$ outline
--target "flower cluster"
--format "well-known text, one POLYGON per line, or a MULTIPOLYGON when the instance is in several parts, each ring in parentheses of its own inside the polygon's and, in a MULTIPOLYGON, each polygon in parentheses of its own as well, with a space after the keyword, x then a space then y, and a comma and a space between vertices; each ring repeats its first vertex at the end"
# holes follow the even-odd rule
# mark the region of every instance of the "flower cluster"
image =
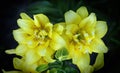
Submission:
MULTIPOLYGON (((33 16, 33 19, 27 15, 28 14, 22 13, 20 14, 21 18, 17 20, 18 26, 21 27, 13 31, 13 34, 15 39, 18 43, 19 45, 15 48, 17 49, 6 50, 6 53, 9 54, 15 54, 21 56, 21 58, 19 58, 15 57, 13 60, 13 64, 15 69, 20 70, 18 71, 2 71, 5 73, 40 73, 36 71, 36 68, 41 65, 46 64, 52 63, 56 61, 55 57, 56 58, 60 61, 66 60, 70 60, 71 59, 73 64, 75 64, 79 69, 81 73, 91 73, 95 70, 97 70, 104 66, 104 52, 105 54, 108 50, 101 38, 106 34, 107 30, 107 25, 105 21, 98 21, 94 12, 89 14, 86 7, 82 6, 75 12, 71 10, 67 11, 64 16, 65 16, 65 22, 55 23, 57 24, 52 24, 47 16, 43 14, 37 14, 33 16), (92 65, 90 65, 90 54, 92 54, 93 53, 98 53, 95 63, 92 65), (67 55, 66 53, 63 54, 61 53, 65 51, 67 51, 67 55), (65 48, 64 50, 60 51, 60 49, 62 49, 65 48), (56 56, 55 54, 56 52, 56 56)), ((45 72, 50 73, 49 69, 45 72)))

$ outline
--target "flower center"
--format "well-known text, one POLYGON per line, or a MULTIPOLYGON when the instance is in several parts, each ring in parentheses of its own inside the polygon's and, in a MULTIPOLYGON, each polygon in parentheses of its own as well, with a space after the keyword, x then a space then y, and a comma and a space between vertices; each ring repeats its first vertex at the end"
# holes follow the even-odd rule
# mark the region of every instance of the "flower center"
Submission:
POLYGON ((85 44, 86 45, 90 44, 90 43, 94 37, 94 35, 91 35, 85 31, 79 31, 81 32, 77 32, 77 33, 73 35, 73 38, 74 42, 79 43, 85 44))
POLYGON ((36 30, 35 33, 36 39, 39 40, 40 44, 44 43, 48 38, 48 33, 44 30, 36 30))

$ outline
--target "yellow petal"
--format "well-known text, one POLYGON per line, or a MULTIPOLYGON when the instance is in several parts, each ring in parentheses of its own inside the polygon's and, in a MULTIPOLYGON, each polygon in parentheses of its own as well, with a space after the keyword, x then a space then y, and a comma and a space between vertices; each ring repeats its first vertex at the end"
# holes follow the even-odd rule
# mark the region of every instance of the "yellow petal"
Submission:
POLYGON ((17 21, 18 24, 21 28, 22 29, 26 32, 30 34, 33 34, 34 32, 34 30, 33 30, 35 27, 33 22, 29 20, 19 19, 17 21))
POLYGON ((93 39, 89 47, 90 47, 93 52, 100 53, 105 53, 109 50, 108 49, 104 43, 101 39, 93 39))
POLYGON ((2 69, 2 72, 5 73, 22 73, 24 72, 18 71, 6 71, 2 69))
POLYGON ((106 34, 107 30, 108 30, 107 25, 105 21, 97 21, 96 28, 95 26, 95 31, 96 37, 101 38, 106 34))
POLYGON ((76 53, 75 51, 72 58, 74 64, 76 64, 80 70, 81 73, 90 73, 94 70, 93 69, 90 65, 89 66, 90 60, 89 54, 86 53, 86 54, 83 53, 77 50, 76 49, 76 53))
POLYGON ((25 62, 24 67, 22 70, 25 72, 23 73, 38 73, 36 70, 37 66, 38 67, 37 63, 32 64, 30 65, 26 63, 25 62))
POLYGON ((102 53, 98 53, 95 63, 93 66, 95 70, 98 70, 104 66, 104 54, 102 53))
POLYGON ((24 61, 21 59, 17 58, 13 58, 13 64, 15 69, 22 70, 24 65, 24 61))
POLYGON ((42 57, 44 58, 46 62, 51 63, 56 61, 52 58, 52 57, 47 55, 47 56, 42 57))
POLYGON ((65 46, 65 42, 63 38, 58 34, 54 32, 52 35, 52 39, 50 45, 51 48, 55 50, 57 50, 65 46))
POLYGON ((38 15, 34 15, 34 20, 35 24, 37 27, 41 27, 41 28, 45 26, 45 24, 49 23, 49 21, 48 17, 43 14, 36 14, 38 15))
POLYGON ((25 33, 22 29, 16 29, 18 30, 13 30, 13 35, 15 40, 19 43, 26 43, 26 39, 30 36, 29 35, 25 33))
POLYGON ((34 39, 34 35, 32 36, 29 34, 28 34, 21 29, 16 29, 18 30, 14 30, 13 33, 15 39, 18 43, 22 44, 26 44, 29 48, 33 48, 37 46, 38 44, 38 40, 34 39))
POLYGON ((42 57, 41 58, 38 62, 38 65, 45 64, 49 63, 47 62, 46 61, 43 57, 42 57))
POLYGON ((68 24, 79 24, 81 20, 81 18, 78 14, 71 10, 69 10, 69 11, 65 13, 65 22, 68 24))
POLYGON ((15 49, 11 49, 9 50, 5 50, 5 53, 10 54, 15 54, 16 53, 15 49))
POLYGON ((40 45, 36 47, 36 51, 39 56, 45 56, 47 51, 46 49, 47 49, 49 45, 49 41, 47 41, 43 44, 40 44, 40 45))
POLYGON ((29 49, 26 54, 25 59, 25 63, 29 65, 30 65, 38 61, 41 57, 36 53, 34 49, 29 49))
POLYGON ((76 10, 77 14, 79 14, 82 19, 86 18, 88 16, 88 12, 86 7, 83 6, 81 7, 78 9, 77 8, 77 12, 76 10))
POLYGON ((46 48, 44 47, 38 47, 37 50, 38 55, 41 56, 45 56, 46 52, 46 48))
POLYGON ((28 20, 33 21, 32 18, 31 18, 25 13, 21 13, 20 15, 22 19, 24 19, 28 20))
POLYGON ((51 38, 52 34, 52 32, 53 24, 49 23, 47 23, 44 28, 46 32, 47 32, 49 37, 51 38))
POLYGON ((83 28, 87 30, 87 29, 95 27, 96 22, 96 18, 95 13, 91 13, 88 17, 82 20, 79 25, 79 28, 83 28))
POLYGON ((38 46, 39 42, 38 43, 39 40, 34 39, 34 35, 33 37, 29 37, 28 40, 26 38, 26 43, 29 48, 36 48, 34 47, 38 46))
POLYGON ((64 24, 62 23, 58 23, 53 26, 54 31, 61 35, 63 33, 64 27, 60 24, 64 24))
POLYGON ((15 52, 16 52, 16 54, 21 56, 25 55, 26 52, 28 48, 26 45, 18 45, 15 52))
POLYGON ((77 32, 79 28, 78 29, 78 25, 73 24, 69 24, 68 26, 67 24, 65 30, 66 28, 66 34, 72 34, 70 33, 75 34, 77 32))
POLYGON ((73 57, 73 63, 78 65, 78 66, 82 68, 83 66, 83 68, 88 66, 90 62, 90 59, 89 54, 85 54, 81 52, 77 51, 76 52, 72 51, 74 52, 73 57))
POLYGON ((37 54, 40 56, 45 56, 47 51, 49 51, 45 49, 47 49, 49 45, 49 41, 48 41, 43 44, 39 45, 36 49, 37 54))
POLYGON ((49 62, 54 62, 55 60, 54 61, 53 56, 55 52, 55 51, 49 47, 45 50, 47 50, 45 55, 44 58, 46 62, 51 63, 49 62))

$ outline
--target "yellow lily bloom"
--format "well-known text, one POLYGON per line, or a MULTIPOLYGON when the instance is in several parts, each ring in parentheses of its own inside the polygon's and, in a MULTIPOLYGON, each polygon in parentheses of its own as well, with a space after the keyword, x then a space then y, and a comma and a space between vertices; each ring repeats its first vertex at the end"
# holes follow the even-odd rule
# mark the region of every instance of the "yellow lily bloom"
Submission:
POLYGON ((14 54, 18 55, 22 57, 21 59, 17 58, 14 58, 13 62, 15 69, 21 70, 26 73, 31 73, 29 72, 36 73, 36 67, 37 67, 41 64, 45 62, 46 63, 54 62, 55 60, 53 59, 55 51, 65 46, 65 42, 63 38, 60 36, 62 32, 62 31, 58 29, 63 28, 61 25, 55 25, 55 26, 51 23, 50 22, 48 18, 48 17, 43 14, 37 14, 33 16, 34 20, 27 15, 28 14, 22 13, 20 14, 22 19, 18 19, 18 25, 20 28, 16 30, 13 31, 13 33, 15 40, 20 44, 15 48, 17 49, 6 50, 6 53, 9 54, 14 54))
MULTIPOLYGON (((23 44, 27 46, 29 48, 37 48, 41 49, 39 48, 43 49, 50 48, 54 50, 56 50, 64 46, 65 46, 65 42, 61 36, 60 36, 62 32, 62 31, 58 29, 63 28, 61 27, 63 26, 57 26, 59 25, 52 26, 54 25, 50 23, 48 17, 42 14, 40 14, 34 15, 34 20, 31 19, 27 14, 23 13, 20 14, 22 19, 18 19, 18 21, 17 21, 20 28, 16 30, 13 31, 13 34, 16 41, 20 44, 22 44, 22 46, 19 46, 24 48, 23 45, 23 44), (57 28, 57 29, 53 29, 53 28, 57 28)), ((23 50, 19 49, 22 51, 26 50, 24 49, 25 50, 21 49, 23 50)), ((13 52, 12 50, 11 53, 13 52)), ((19 52, 18 50, 17 52, 19 52)))
MULTIPOLYGON (((71 10, 67 11, 65 14, 65 31, 63 36, 66 41, 68 48, 69 53, 70 51, 70 56, 72 59, 74 64, 76 64, 79 68, 81 72, 82 73, 91 73, 93 70, 91 66, 89 65, 90 63, 90 59, 89 54, 93 53, 91 52, 100 53, 105 53, 109 50, 108 49, 105 45, 101 38, 106 34, 107 30, 107 25, 105 21, 97 21, 97 19, 95 13, 92 13, 88 14, 87 8, 83 6, 81 7, 75 12, 71 10)), ((97 61, 95 66, 94 64, 94 68, 95 67, 99 64, 98 63, 97 61)), ((103 58, 103 55, 102 57, 98 57, 99 59, 103 58)), ((99 62, 101 62, 100 60, 99 62)))
MULTIPOLYGON (((21 13, 21 18, 23 19, 18 19, 18 25, 20 28, 21 29, 14 30, 13 33, 15 40, 20 44, 25 44, 29 46, 27 47, 34 48, 37 46, 44 44, 49 41, 49 42, 52 41, 57 40, 51 37, 59 36, 58 37, 60 40, 61 42, 61 39, 63 43, 65 41, 60 37, 59 33, 54 32, 57 30, 54 30, 53 32, 53 24, 51 23, 50 22, 47 16, 46 16, 42 14, 37 14, 33 16, 34 20, 31 19, 27 14, 23 13, 21 13)), ((60 43, 58 42, 56 43, 53 44, 56 45, 60 43)), ((57 48, 52 48, 55 49, 59 49, 57 48)))
POLYGON ((43 44, 48 41, 49 38, 51 38, 52 30, 53 25, 49 22, 49 20, 46 15, 40 14, 34 15, 34 20, 33 20, 28 16, 24 13, 21 13, 21 15, 22 19, 18 19, 17 23, 18 21, 18 27, 19 25, 20 29, 14 30, 13 33, 15 40, 20 44, 25 44, 29 46, 27 47, 33 48, 39 45, 43 44))

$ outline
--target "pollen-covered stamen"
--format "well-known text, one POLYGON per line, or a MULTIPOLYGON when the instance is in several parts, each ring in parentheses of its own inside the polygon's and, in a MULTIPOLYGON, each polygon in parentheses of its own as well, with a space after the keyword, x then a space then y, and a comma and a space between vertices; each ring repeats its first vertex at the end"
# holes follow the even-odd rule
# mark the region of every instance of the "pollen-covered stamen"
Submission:
POLYGON ((73 40, 78 43, 80 40, 81 39, 80 34, 76 34, 73 36, 73 40))
POLYGON ((44 30, 40 30, 40 32, 38 34, 38 38, 41 38, 39 39, 44 40, 46 38, 47 34, 48 33, 44 30))
POLYGON ((81 43, 89 45, 87 44, 91 44, 90 43, 94 37, 95 36, 88 35, 90 34, 85 31, 81 31, 77 33, 73 36, 73 38, 74 42, 78 43, 82 42, 81 43))
POLYGON ((35 38, 40 41, 38 42, 41 44, 45 42, 45 41, 48 37, 48 35, 46 31, 44 30, 36 30, 35 33, 35 38))

